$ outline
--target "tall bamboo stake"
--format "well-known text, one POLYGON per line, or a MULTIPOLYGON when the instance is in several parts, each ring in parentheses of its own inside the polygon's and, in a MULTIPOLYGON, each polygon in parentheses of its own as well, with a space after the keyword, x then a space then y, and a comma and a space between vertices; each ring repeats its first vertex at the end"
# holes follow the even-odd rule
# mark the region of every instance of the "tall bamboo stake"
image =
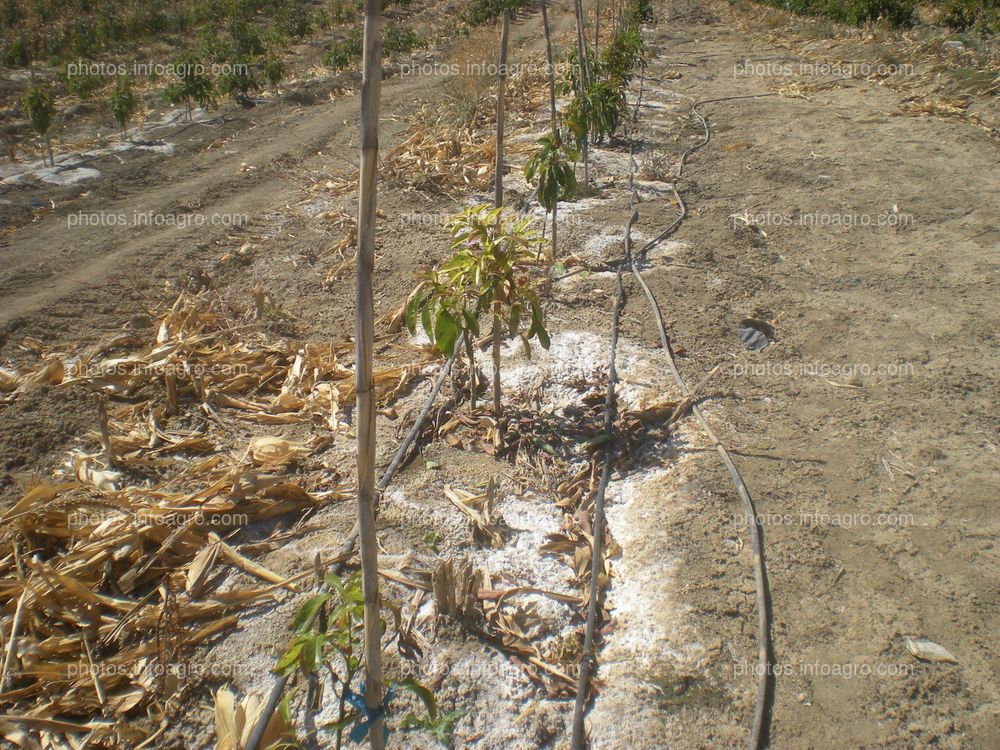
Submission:
MULTIPOLYGON (((507 71, 507 52, 509 35, 510 15, 509 11, 505 11, 503 15, 499 54, 497 102, 496 115, 497 122, 496 139, 495 192, 494 199, 496 208, 502 207, 503 203, 504 140, 505 118, 505 94, 507 71)), ((502 336, 500 316, 501 303, 498 297, 493 304, 492 345, 492 354, 494 375, 493 380, 493 394, 494 416, 499 421, 501 413, 500 351, 502 336)))
MULTIPOLYGON (((551 130, 554 137, 558 131, 557 110, 556 105, 553 56, 550 29, 548 18, 546 0, 541 0, 541 8, 546 46, 546 57, 547 57, 551 130)), ((549 260, 555 260, 557 248, 557 217, 558 199, 552 210, 551 243, 549 255, 549 260)))
POLYGON ((588 55, 585 34, 585 21, 582 0, 574 0, 574 7, 577 29, 578 60, 581 67, 581 74, 580 79, 586 87, 590 82, 590 71, 588 63, 588 55))
MULTIPOLYGON (((589 78, 590 72, 588 62, 586 43, 584 32, 584 22, 582 4, 582 0, 574 0, 574 6, 577 28, 577 40, 579 73, 577 77, 578 81, 578 95, 582 101, 589 86, 589 78)), ((588 144, 589 138, 585 135, 582 145, 584 168, 584 187, 582 191, 584 195, 589 194, 589 149, 588 144)))
MULTIPOLYGON (((382 50, 380 31, 382 0, 366 0, 365 7, 362 96, 361 101, 361 138, 356 296, 356 364, 357 500, 359 539, 364 605, 365 704, 370 712, 379 711, 382 703, 381 633, 377 547, 374 510, 375 491, 375 406, 372 386, 373 374, 374 309, 372 285, 374 262, 377 185, 378 135, 382 50)), ((384 718, 380 717, 371 726, 369 736, 371 750, 384 750, 384 718)))
POLYGON ((504 136, 505 122, 505 93, 507 73, 507 52, 509 33, 510 16, 509 11, 504 11, 502 19, 502 28, 499 51, 497 103, 496 108, 496 139, 495 172, 494 188, 495 192, 494 201, 496 207, 501 207, 503 203, 504 136))
POLYGON ((601 5, 600 0, 595 0, 595 22, 594 45, 594 57, 597 61, 599 54, 600 29, 601 11, 601 5))

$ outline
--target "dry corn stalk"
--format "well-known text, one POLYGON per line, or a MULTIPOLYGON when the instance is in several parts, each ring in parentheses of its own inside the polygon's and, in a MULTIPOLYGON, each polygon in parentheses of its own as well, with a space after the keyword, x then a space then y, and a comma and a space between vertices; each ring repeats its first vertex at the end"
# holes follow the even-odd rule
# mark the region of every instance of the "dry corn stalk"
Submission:
MULTIPOLYGON (((445 194, 454 189, 484 190, 492 186, 495 156, 495 147, 490 134, 444 129, 421 129, 415 129, 401 142, 386 152, 379 165, 379 180, 400 188, 445 194)), ((312 190, 329 190, 336 194, 342 194, 356 189, 356 180, 350 172, 338 172, 325 181, 312 186, 312 190)), ((515 152, 530 149, 532 144, 514 142, 508 150, 515 152)))
POLYGON ((444 492, 449 501, 468 517, 473 524, 476 535, 486 539, 492 547, 499 547, 503 545, 503 537, 497 527, 497 519, 494 515, 493 510, 496 492, 495 485, 491 479, 485 492, 476 494, 446 486, 444 492))
MULTIPOLYGON (((234 627, 239 610, 272 597, 279 587, 295 589, 292 581, 243 554, 229 531, 348 497, 351 489, 321 476, 292 477, 290 468, 318 447, 319 442, 298 443, 279 436, 237 437, 228 430, 225 415, 264 423, 335 422, 338 408, 354 399, 353 371, 340 361, 352 351, 351 342, 295 345, 254 329, 255 306, 237 315, 221 299, 182 293, 149 331, 114 335, 81 355, 45 354, 42 342, 30 342, 43 363, 32 370, 0 370, 0 397, 7 401, 38 385, 87 388, 109 398, 96 413, 88 450, 75 450, 55 476, 25 488, 20 499, 0 516, 0 605, 10 614, 20 601, 23 612, 5 688, 0 693, 0 714, 22 718, 2 723, 0 735, 21 746, 65 747, 73 734, 93 732, 90 747, 136 746, 149 736, 136 716, 166 716, 181 687, 180 678, 163 671, 180 664, 188 648, 234 627), (224 592, 216 585, 225 577, 229 582, 224 592), (322 493, 305 489, 323 484, 322 493)), ((428 362, 425 352, 416 364, 379 370, 374 377, 379 400, 389 399, 428 362)), ((9 625, 1 625, 5 643, 13 641, 9 625)))
POLYGON ((481 610, 478 593, 482 585, 482 572, 473 569, 469 562, 461 563, 456 567, 449 558, 441 562, 432 574, 432 588, 438 611, 455 618, 474 620, 481 618, 481 610))

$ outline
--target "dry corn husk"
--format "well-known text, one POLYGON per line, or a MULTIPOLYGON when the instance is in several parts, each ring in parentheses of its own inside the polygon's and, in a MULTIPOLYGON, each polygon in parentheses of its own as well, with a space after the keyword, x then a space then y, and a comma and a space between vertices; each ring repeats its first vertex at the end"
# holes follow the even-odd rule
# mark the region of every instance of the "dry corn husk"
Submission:
MULTIPOLYGON (((264 705, 259 696, 252 693, 237 703, 237 697, 230 689, 224 687, 215 692, 216 750, 240 750, 247 746, 251 733, 262 713, 264 705)), ((294 730, 285 720, 279 710, 272 714, 258 747, 266 748, 286 737, 294 737, 294 730)))
POLYGON ((260 464, 286 464, 309 452, 308 446, 278 437, 266 436, 256 436, 250 442, 250 455, 254 462, 260 464))
POLYGON ((19 377, 16 372, 2 368, 0 368, 0 392, 7 393, 12 392, 19 386, 19 377))

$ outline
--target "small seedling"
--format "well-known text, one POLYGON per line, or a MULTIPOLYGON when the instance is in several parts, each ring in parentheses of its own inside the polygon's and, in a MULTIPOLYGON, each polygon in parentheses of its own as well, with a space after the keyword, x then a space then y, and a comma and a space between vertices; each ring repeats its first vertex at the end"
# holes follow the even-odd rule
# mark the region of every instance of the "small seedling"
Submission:
POLYGON ((423 538, 423 542, 428 549, 432 552, 437 553, 439 549, 444 536, 435 530, 431 530, 426 532, 423 538))
POLYGON ((421 729, 428 732, 445 747, 451 747, 456 726, 464 714, 463 710, 456 710, 451 712, 439 713, 433 718, 420 718, 411 713, 403 719, 402 726, 403 730, 414 729, 421 729))
MULTIPOLYGON (((572 164, 579 160, 579 155, 576 149, 564 142, 561 131, 556 129, 538 140, 538 148, 527 161, 524 170, 525 177, 529 184, 537 180, 536 194, 540 203, 548 213, 554 213, 559 201, 573 199, 577 190, 577 182, 572 164)), ((548 259, 553 260, 555 256, 555 234, 548 259)))
MULTIPOLYGON (((360 573, 345 579, 329 572, 324 579, 330 590, 311 597, 298 611, 292 623, 294 635, 292 642, 275 667, 276 674, 287 676, 297 671, 314 680, 325 670, 336 688, 338 705, 337 719, 317 728, 317 732, 335 732, 334 747, 339 750, 343 747, 344 730, 351 726, 348 738, 351 743, 362 743, 378 718, 387 718, 389 707, 397 690, 405 690, 417 696, 427 709, 427 718, 419 718, 410 713, 403 719, 402 726, 422 726, 438 733, 446 728, 437 712, 433 692, 410 678, 389 685, 380 708, 374 711, 368 709, 362 696, 352 687, 362 669, 361 657, 364 623, 364 601, 360 573)), ((316 706, 306 706, 307 710, 313 710, 316 706)), ((390 731, 386 723, 386 737, 390 731)))

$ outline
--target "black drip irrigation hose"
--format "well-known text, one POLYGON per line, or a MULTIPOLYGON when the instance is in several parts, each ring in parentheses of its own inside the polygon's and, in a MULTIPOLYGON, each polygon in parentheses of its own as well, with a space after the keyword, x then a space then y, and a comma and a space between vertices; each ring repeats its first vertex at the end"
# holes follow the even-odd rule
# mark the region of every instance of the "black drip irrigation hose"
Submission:
MULTIPOLYGON (((417 438, 450 371, 462 347, 464 335, 456 343, 453 353, 441 370, 425 403, 423 408, 376 487, 375 493, 377 498, 384 493, 395 474, 403 464, 411 446, 417 438)), ((263 709, 244 750, 257 750, 270 719, 281 700, 289 679, 287 675, 276 678, 263 709)), ((339 574, 352 554, 358 539, 358 526, 356 522, 351 531, 333 559, 332 571, 339 574)), ((317 588, 317 593, 327 589, 325 582, 317 588)), ((310 627, 319 610, 305 625, 310 627)))
POLYGON ((591 561, 591 572, 586 626, 578 676, 572 728, 571 746, 573 750, 582 750, 586 741, 584 714, 588 703, 590 679, 596 660, 594 634, 602 591, 599 582, 603 569, 603 543, 605 519, 604 503, 611 472, 611 457, 614 449, 612 433, 616 410, 615 388, 617 383, 616 356, 620 316, 625 300, 622 278, 622 265, 618 266, 616 273, 616 297, 612 315, 608 383, 605 401, 604 430, 609 439, 604 453, 601 477, 594 499, 594 514, 591 561))
POLYGON ((760 98, 779 95, 775 93, 765 93, 767 94, 747 95, 697 101, 692 104, 692 112, 699 120, 704 132, 704 137, 702 141, 689 147, 682 153, 674 173, 674 180, 668 185, 679 206, 678 215, 674 221, 656 237, 648 241, 636 254, 640 259, 644 259, 651 249, 673 234, 688 216, 687 207, 676 187, 676 180, 681 177, 688 156, 708 144, 710 136, 710 130, 706 120, 697 110, 698 106, 711 103, 760 98))
MULTIPOLYGON (((758 675, 754 709, 748 746, 749 750, 759 750, 766 745, 765 715, 770 698, 771 679, 769 666, 771 654, 770 631, 770 597, 763 551, 763 538, 752 498, 740 473, 727 450, 711 427, 698 405, 692 403, 691 411, 711 441, 733 480, 743 504, 748 520, 752 546, 758 617, 758 675)), ((691 392, 678 371, 658 303, 633 261, 632 270, 641 286, 653 312, 662 346, 667 355, 671 371, 684 396, 691 397, 691 392)))
MULTIPOLYGON (((763 533, 756 514, 755 505, 744 480, 729 452, 711 427, 704 414, 697 404, 691 404, 691 411, 714 446, 737 489, 747 518, 752 547, 758 621, 757 646, 757 681, 753 716, 747 746, 749 750, 759 750, 767 745, 767 712, 772 695, 773 681, 770 668, 773 649, 770 637, 771 623, 771 600, 764 556, 763 533)), ((631 261, 631 270, 642 288, 654 317, 662 347, 666 354, 672 375, 685 397, 691 397, 691 392, 678 369, 658 302, 640 272, 633 257, 631 261)), ((683 151, 675 176, 680 178, 687 156, 708 144, 710 137, 710 129, 705 119, 697 110, 698 106, 712 103, 760 98, 777 95, 768 93, 696 101, 692 105, 692 112, 700 120, 704 133, 703 141, 683 151)), ((681 214, 671 227, 675 229, 687 215, 686 207, 672 182, 671 187, 679 202, 681 214)), ((641 253, 642 258, 664 235, 645 245, 641 253)))
MULTIPOLYGON (((606 430, 610 436, 609 422, 614 408, 615 360, 620 312, 624 304, 621 269, 627 264, 640 285, 653 314, 662 347, 666 353, 671 373, 686 399, 693 395, 679 372, 658 302, 638 268, 637 257, 643 260, 651 249, 676 232, 688 215, 687 208, 676 186, 676 180, 680 178, 688 156, 710 143, 709 125, 697 108, 704 104, 776 96, 770 93, 695 101, 691 106, 693 114, 700 120, 704 133, 703 141, 684 150, 680 158, 670 188, 678 204, 678 216, 668 227, 634 254, 631 247, 631 228, 638 219, 638 194, 634 182, 636 167, 634 130, 629 133, 629 158, 630 216, 626 226, 625 253, 616 270, 616 301, 612 319, 610 370, 605 422, 606 430)), ((760 750, 767 745, 767 723, 768 707, 773 694, 773 681, 770 673, 773 651, 770 635, 771 623, 770 594, 764 557, 763 535, 749 490, 729 452, 718 437, 697 404, 691 403, 691 411, 713 444, 737 489, 749 522, 756 592, 758 668, 754 708, 747 745, 748 750, 760 750)), ((597 583, 602 554, 605 493, 610 473, 610 443, 596 497, 589 607, 573 717, 571 750, 582 750, 585 746, 584 716, 588 702, 589 682, 597 658, 592 647, 600 589, 597 583)), ((642 96, 645 67, 640 70, 639 91, 632 122, 636 121, 642 96)))
MULTIPOLYGON (((629 128, 630 194, 629 217, 625 227, 625 245, 623 258, 616 266, 616 295, 611 324, 609 363, 609 377, 605 401, 604 432, 608 436, 607 447, 604 453, 601 478, 594 498, 594 515, 587 617, 579 669, 572 725, 571 750, 583 750, 587 743, 584 718, 589 701, 590 681, 596 662, 594 635, 603 594, 599 582, 603 569, 603 549, 605 518, 604 504, 611 471, 611 457, 614 450, 613 425, 617 414, 616 387, 618 380, 616 361, 620 316, 625 304, 625 297, 622 276, 626 264, 632 262, 632 228, 638 217, 636 194, 633 185, 635 166, 634 152, 635 140, 629 128)), ((639 90, 633 112, 632 123, 636 121, 642 97, 644 66, 640 75, 639 90)))

